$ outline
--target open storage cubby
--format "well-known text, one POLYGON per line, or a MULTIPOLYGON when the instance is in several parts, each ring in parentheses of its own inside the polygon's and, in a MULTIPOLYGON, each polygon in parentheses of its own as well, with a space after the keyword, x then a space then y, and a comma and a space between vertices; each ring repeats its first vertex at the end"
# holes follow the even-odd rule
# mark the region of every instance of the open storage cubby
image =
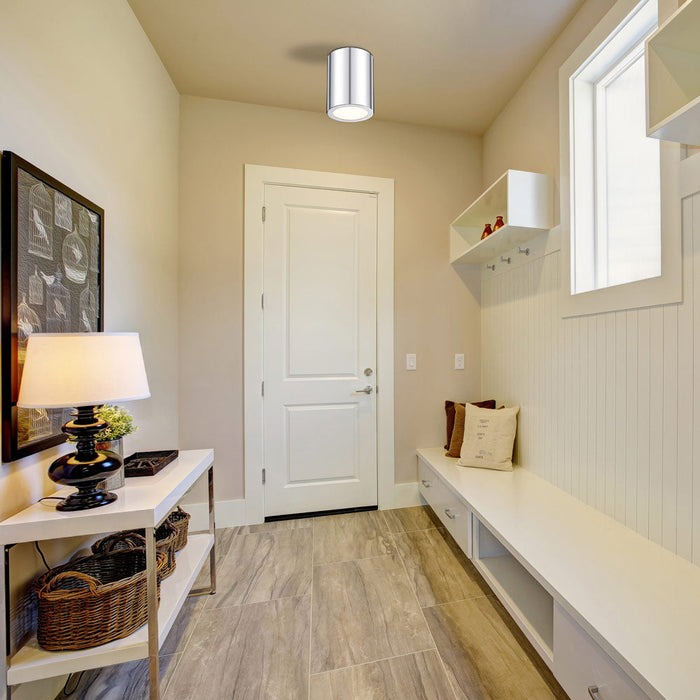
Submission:
POLYGON ((553 598, 544 588, 477 517, 473 514, 473 563, 492 588, 500 600, 541 655, 553 663, 553 645, 554 603, 553 598))
POLYGON ((700 0, 687 0, 646 42, 647 82, 647 135, 655 138, 693 145, 700 145, 700 44, 698 37, 700 30, 700 0))
POLYGON ((553 196, 552 180, 549 175, 513 170, 508 170, 450 224, 450 263, 455 264, 482 264, 552 228, 553 196), (503 216, 505 225, 482 241, 481 237, 485 223, 494 224, 497 216, 503 216))

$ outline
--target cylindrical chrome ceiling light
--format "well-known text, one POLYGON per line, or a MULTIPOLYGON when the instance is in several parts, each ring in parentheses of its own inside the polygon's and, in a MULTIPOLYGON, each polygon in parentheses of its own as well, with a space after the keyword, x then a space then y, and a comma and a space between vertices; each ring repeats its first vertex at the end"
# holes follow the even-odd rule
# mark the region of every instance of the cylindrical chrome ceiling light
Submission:
POLYGON ((328 54, 327 97, 327 113, 329 117, 339 121, 354 122, 367 120, 373 116, 374 109, 373 80, 373 57, 371 53, 363 49, 355 47, 344 47, 335 49, 328 54))

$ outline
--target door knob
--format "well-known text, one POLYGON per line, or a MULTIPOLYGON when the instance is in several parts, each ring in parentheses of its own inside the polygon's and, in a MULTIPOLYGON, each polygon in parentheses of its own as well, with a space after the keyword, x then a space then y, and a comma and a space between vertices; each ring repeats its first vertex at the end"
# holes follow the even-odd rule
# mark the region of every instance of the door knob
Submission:
POLYGON ((369 377, 370 376, 373 374, 373 370, 372 369, 368 367, 369 368, 365 368, 364 373, 364 375, 369 377))
POLYGON ((362 389, 360 389, 353 393, 353 395, 356 395, 362 393, 369 395, 373 392, 373 387, 370 385, 368 385, 362 389))

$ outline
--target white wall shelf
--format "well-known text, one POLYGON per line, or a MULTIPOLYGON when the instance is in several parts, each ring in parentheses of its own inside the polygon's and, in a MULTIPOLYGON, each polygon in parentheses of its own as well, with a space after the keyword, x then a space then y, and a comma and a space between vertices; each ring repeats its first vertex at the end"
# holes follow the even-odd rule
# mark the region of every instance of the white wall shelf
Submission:
POLYGON ((687 0, 646 42, 647 135, 655 138, 693 145, 700 145, 700 40, 700 0, 687 0))
POLYGON ((508 170, 450 224, 450 263, 480 265, 492 259, 550 229, 553 224, 553 179, 548 175, 515 170, 508 170), (497 216, 503 216, 505 225, 482 241, 481 236, 486 223, 494 224, 497 216))

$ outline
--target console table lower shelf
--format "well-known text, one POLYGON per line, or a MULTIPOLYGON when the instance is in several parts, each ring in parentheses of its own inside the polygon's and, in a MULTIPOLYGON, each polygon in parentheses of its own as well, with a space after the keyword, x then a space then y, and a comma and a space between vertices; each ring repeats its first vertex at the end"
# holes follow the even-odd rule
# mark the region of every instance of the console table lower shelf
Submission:
MULTIPOLYGON (((97 647, 75 651, 55 652, 42 649, 34 636, 11 657, 7 673, 8 684, 13 685, 115 664, 148 658, 148 626, 144 626, 129 636, 97 647)), ((159 647, 163 644, 185 599, 188 595, 214 544, 214 536, 209 534, 195 534, 189 536, 187 546, 176 554, 177 566, 173 574, 161 582, 161 597, 158 614, 159 647)))

